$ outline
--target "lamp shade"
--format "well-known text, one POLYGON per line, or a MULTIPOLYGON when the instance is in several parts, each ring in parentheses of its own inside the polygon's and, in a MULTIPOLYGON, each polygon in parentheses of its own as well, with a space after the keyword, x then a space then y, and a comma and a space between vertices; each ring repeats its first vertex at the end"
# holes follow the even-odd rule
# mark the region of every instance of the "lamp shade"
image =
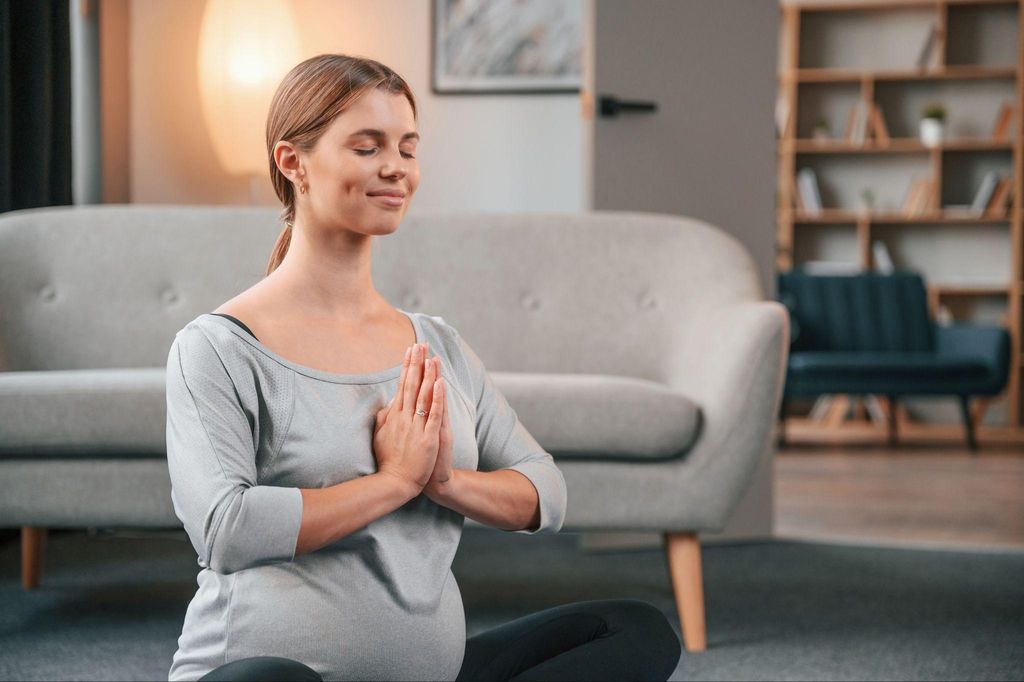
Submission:
POLYGON ((201 25, 197 62, 201 107, 217 157, 227 172, 233 174, 259 174, 267 172, 269 162, 266 149, 265 128, 270 101, 282 78, 299 60, 298 32, 288 0, 208 0, 201 25))

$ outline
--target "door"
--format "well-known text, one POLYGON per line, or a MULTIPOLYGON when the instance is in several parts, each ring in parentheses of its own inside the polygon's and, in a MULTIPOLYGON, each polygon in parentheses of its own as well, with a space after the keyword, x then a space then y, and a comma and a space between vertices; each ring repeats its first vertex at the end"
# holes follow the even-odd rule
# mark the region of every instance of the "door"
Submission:
MULTIPOLYGON (((589 0, 584 55, 584 124, 589 137, 590 206, 595 210, 638 210, 682 215, 702 219, 733 234, 750 250, 760 270, 766 296, 774 296, 776 149, 774 118, 779 10, 774 0, 589 0)), ((721 537, 766 537, 772 534, 772 457, 767 457, 739 508, 721 537)))

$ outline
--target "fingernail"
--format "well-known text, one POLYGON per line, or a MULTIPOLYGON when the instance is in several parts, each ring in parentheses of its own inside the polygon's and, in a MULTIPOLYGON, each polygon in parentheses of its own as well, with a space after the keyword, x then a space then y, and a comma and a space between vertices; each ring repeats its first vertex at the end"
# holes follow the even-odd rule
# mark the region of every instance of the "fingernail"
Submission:
POLYGON ((412 348, 411 346, 407 348, 405 352, 405 359, 407 359, 410 357, 412 349, 412 348))

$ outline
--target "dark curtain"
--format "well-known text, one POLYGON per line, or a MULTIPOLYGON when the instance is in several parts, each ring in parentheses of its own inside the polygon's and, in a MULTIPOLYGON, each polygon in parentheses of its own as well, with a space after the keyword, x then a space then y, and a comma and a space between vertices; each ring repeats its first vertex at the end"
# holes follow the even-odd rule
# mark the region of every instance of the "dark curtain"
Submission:
POLYGON ((71 177, 71 69, 69 0, 0 0, 0 212, 20 209, 73 203, 71 177))

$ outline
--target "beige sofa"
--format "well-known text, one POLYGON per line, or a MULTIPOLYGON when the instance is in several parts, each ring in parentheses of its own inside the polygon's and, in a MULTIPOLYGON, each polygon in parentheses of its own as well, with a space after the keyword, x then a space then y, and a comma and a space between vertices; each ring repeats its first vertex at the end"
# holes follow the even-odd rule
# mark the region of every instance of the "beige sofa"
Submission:
MULTIPOLYGON (((373 270, 376 287, 395 307, 443 316, 475 349, 527 428, 556 459, 567 481, 568 508, 563 530, 656 531, 663 533, 686 649, 698 652, 706 647, 699 533, 722 531, 763 457, 771 456, 771 434, 780 398, 789 339, 785 307, 764 298, 755 264, 738 241, 707 223, 680 217, 636 212, 544 213, 466 213, 421 211, 407 216, 396 234, 375 241, 373 270)), ((280 225, 274 208, 138 205, 108 205, 20 210, 0 215, 0 527, 22 527, 25 588, 37 584, 46 527, 181 527, 172 507, 165 453, 165 360, 173 335, 198 314, 212 310, 262 277, 280 225)))

